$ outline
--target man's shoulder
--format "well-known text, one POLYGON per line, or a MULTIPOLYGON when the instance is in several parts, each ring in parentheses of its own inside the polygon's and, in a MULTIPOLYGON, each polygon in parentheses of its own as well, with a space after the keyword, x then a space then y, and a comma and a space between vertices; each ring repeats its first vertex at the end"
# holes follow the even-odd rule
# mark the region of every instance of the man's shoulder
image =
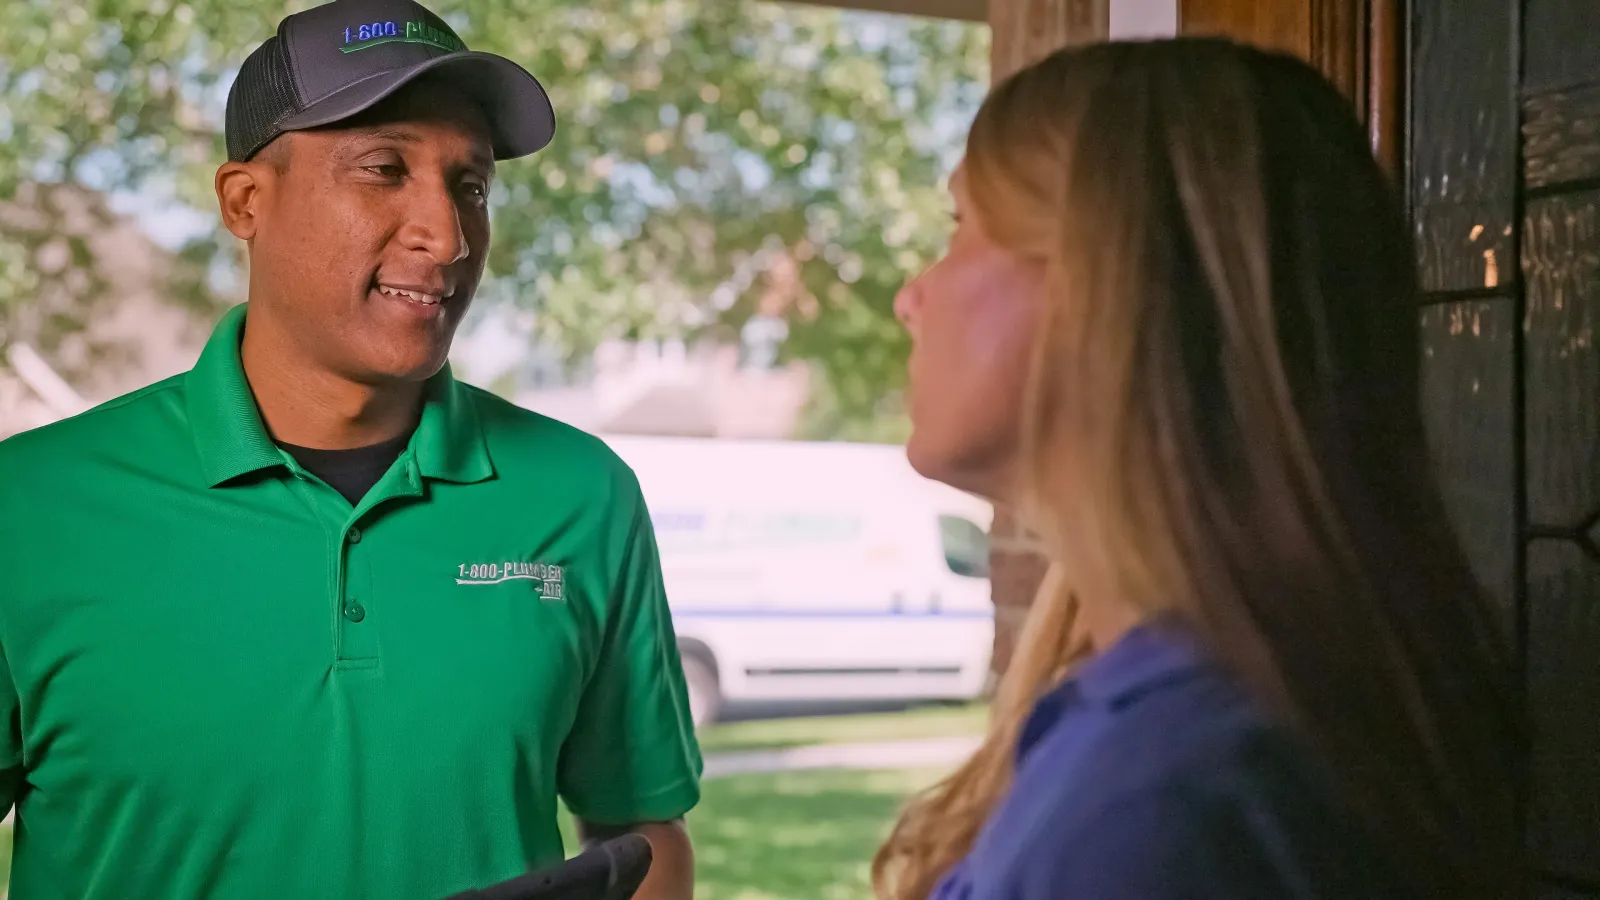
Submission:
POLYGON ((193 457, 193 444, 187 437, 182 375, 121 396, 79 414, 0 440, 0 470, 8 473, 7 488, 0 491, 0 520, 14 527, 80 491, 117 484, 132 472, 169 469, 193 457))
POLYGON ((637 484, 633 471, 603 439, 579 428, 517 405, 489 391, 464 383, 458 383, 472 401, 497 471, 502 477, 536 473, 540 479, 571 478, 581 481, 594 480, 631 491, 637 484))
POLYGON ((15 471, 15 466, 70 461, 91 455, 98 456, 119 451, 130 451, 154 431, 165 432, 182 425, 184 414, 184 374, 179 374, 104 402, 78 414, 0 440, 0 464, 15 471))

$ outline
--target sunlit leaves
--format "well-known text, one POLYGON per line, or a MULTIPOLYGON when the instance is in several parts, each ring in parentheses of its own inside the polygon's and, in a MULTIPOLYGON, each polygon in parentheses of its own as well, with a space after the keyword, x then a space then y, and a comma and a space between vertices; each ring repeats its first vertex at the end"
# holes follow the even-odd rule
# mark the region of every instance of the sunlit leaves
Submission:
MULTIPOLYGON (((534 309, 538 335, 578 358, 607 336, 733 334, 755 313, 790 319, 783 355, 821 363, 836 421, 878 417, 899 383, 905 341, 891 310, 894 291, 936 251, 947 229, 940 180, 947 173, 983 89, 987 35, 981 27, 746 0, 609 0, 580 4, 550 0, 441 0, 433 5, 473 47, 509 55, 542 79, 559 114, 556 140, 537 157, 502 164, 493 193, 495 241, 482 301, 534 309), (773 275, 786 258, 791 276, 773 275)), ((219 131, 224 90, 240 60, 289 12, 309 6, 308 0, 100 0, 72 8, 55 0, 12 0, 0 47, 0 200, 28 181, 72 181, 103 192, 135 187, 154 173, 173 181, 179 199, 209 211, 211 173, 223 154, 219 131)), ((26 260, 50 234, 48 227, 27 232, 0 223, 0 323, 18 327, 17 309, 37 288, 26 260)))

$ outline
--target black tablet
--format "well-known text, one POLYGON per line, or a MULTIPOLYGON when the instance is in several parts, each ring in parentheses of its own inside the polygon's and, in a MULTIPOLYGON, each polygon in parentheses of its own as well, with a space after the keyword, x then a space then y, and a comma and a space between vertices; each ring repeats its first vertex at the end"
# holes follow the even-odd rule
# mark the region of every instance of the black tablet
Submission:
POLYGON ((650 844, 643 836, 631 833, 604 842, 565 862, 486 887, 452 895, 444 900, 630 900, 648 872, 652 857, 650 844))

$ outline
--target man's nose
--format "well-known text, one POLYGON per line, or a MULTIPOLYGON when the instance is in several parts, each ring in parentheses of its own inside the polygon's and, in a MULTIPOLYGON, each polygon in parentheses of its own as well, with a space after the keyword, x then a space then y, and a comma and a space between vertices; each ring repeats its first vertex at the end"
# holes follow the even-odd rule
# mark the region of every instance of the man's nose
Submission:
POLYGON ((462 225, 461 214, 455 194, 447 184, 440 183, 417 189, 414 194, 407 224, 401 236, 402 243, 407 249, 425 251, 439 266, 448 266, 467 256, 470 250, 462 225))

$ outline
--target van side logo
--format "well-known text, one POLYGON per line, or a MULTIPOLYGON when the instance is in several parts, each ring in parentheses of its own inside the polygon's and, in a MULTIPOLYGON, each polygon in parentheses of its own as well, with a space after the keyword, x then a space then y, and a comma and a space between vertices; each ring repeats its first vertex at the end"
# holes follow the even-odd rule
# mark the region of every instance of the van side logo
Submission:
POLYGON ((458 567, 457 584, 479 586, 500 584, 508 581, 523 580, 538 582, 541 598, 550 601, 564 601, 564 569, 560 566, 537 563, 508 561, 500 563, 463 564, 458 567))

